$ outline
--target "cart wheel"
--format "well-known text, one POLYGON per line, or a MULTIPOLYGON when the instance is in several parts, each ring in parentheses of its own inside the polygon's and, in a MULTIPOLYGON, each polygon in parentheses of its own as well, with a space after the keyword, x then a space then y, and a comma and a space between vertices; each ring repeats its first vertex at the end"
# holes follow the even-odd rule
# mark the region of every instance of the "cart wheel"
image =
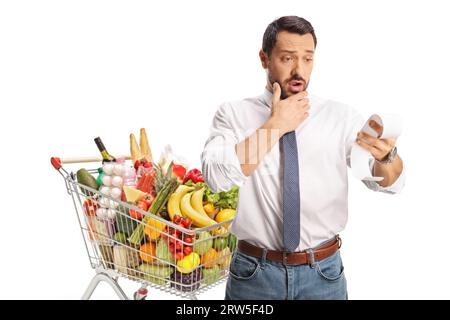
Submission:
POLYGON ((147 296, 148 290, 144 288, 142 288, 140 289, 134 293, 134 300, 145 300, 147 296))

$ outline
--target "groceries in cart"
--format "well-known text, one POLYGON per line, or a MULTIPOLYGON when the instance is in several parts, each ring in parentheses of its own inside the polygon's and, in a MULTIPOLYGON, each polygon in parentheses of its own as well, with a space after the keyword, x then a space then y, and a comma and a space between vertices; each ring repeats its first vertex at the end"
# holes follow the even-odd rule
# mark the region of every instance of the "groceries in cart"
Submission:
POLYGON ((134 134, 130 134, 130 145, 131 161, 110 155, 99 137, 95 142, 102 155, 102 166, 96 170, 79 169, 76 174, 76 192, 82 208, 85 223, 82 227, 84 234, 94 249, 93 263, 112 270, 131 279, 181 292, 193 292, 212 284, 227 276, 232 255, 236 247, 236 238, 228 231, 235 214, 239 190, 237 186, 226 192, 213 193, 204 181, 201 171, 195 168, 189 168, 185 159, 174 154, 170 146, 165 147, 158 162, 153 159, 145 129, 141 129, 138 142, 134 134))

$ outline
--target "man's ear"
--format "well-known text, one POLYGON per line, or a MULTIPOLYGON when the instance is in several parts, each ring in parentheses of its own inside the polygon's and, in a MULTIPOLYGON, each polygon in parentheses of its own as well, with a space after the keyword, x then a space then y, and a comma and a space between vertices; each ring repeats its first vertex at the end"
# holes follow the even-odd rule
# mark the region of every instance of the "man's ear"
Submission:
POLYGON ((262 49, 260 49, 259 54, 259 55, 261 62, 263 68, 266 69, 268 68, 268 58, 267 56, 262 49))

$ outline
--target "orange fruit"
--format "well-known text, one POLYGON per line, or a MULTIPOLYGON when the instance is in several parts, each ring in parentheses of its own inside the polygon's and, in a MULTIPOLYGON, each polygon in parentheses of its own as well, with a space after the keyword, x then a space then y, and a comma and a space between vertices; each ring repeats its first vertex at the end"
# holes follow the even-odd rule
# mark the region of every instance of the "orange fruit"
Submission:
POLYGON ((220 261, 215 259, 217 259, 221 256, 219 254, 214 248, 210 248, 206 253, 201 256, 201 264, 203 264, 205 268, 211 268, 218 264, 219 262, 220 261))
POLYGON ((151 263, 156 255, 156 247, 155 243, 149 242, 142 245, 141 245, 139 254, 140 254, 141 259, 146 262, 151 263))
POLYGON ((220 223, 234 218, 235 214, 236 214, 236 210, 230 208, 228 209, 224 209, 218 212, 218 213, 215 218, 216 222, 220 223))
MULTIPOLYGON (((233 220, 236 213, 236 210, 229 208, 228 209, 224 209, 218 212, 216 216, 215 217, 215 221, 219 223, 229 220, 233 220)), ((227 230, 228 230, 229 224, 226 224, 222 226, 227 230)))

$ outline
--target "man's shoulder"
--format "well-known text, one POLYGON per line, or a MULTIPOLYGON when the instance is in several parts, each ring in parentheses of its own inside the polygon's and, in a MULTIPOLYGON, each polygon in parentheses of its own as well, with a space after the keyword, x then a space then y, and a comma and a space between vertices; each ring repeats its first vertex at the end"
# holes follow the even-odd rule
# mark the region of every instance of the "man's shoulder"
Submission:
POLYGON ((258 95, 254 96, 240 99, 228 100, 223 102, 219 105, 218 109, 223 112, 237 112, 248 109, 248 108, 261 107, 267 107, 264 103, 263 96, 261 95, 258 95))

